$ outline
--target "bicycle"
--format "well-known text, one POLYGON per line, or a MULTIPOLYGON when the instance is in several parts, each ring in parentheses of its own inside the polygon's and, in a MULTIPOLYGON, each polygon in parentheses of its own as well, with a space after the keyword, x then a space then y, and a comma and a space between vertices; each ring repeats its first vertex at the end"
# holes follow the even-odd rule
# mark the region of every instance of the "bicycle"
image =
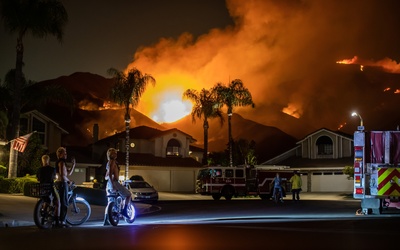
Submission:
POLYGON ((108 220, 112 226, 118 226, 120 219, 124 218, 125 221, 130 224, 134 222, 136 217, 136 211, 134 205, 130 202, 129 202, 127 210, 126 215, 123 214, 123 210, 125 203, 125 198, 124 198, 117 192, 113 191, 109 191, 107 197, 109 198, 109 202, 106 209, 108 220))
POLYGON ((273 197, 274 202, 277 203, 279 200, 282 204, 283 202, 283 191, 282 189, 284 188, 280 187, 282 188, 274 188, 274 192, 273 197))
MULTIPOLYGON (((45 184, 35 183, 37 184, 32 184, 30 188, 31 192, 31 196, 40 198, 39 199, 35 206, 33 215, 35 224, 38 228, 45 229, 50 229, 56 225, 56 221, 55 219, 57 210, 58 202, 56 197, 54 197, 54 184, 45 184)), ((71 225, 80 225, 86 222, 89 218, 91 214, 91 208, 89 203, 83 198, 78 196, 74 191, 76 186, 73 182, 69 188, 68 195, 69 204, 67 212, 66 222, 71 225)))

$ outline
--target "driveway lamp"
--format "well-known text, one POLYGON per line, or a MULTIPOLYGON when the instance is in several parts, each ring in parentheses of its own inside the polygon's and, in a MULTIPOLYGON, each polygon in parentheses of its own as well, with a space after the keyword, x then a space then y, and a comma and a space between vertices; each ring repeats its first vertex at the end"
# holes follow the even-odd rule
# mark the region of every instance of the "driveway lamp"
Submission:
POLYGON ((363 123, 363 119, 362 119, 361 115, 355 112, 354 112, 350 115, 354 116, 358 116, 360 119, 360 126, 357 127, 359 128, 356 128, 360 131, 363 131, 364 129, 363 123))

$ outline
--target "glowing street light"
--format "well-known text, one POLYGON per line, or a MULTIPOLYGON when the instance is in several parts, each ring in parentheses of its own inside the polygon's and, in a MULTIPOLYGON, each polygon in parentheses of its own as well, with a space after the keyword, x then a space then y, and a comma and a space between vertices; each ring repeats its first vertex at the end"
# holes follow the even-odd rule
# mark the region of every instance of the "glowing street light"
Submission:
POLYGON ((360 126, 358 126, 358 130, 362 131, 363 129, 364 131, 363 120, 360 114, 359 114, 355 112, 354 112, 350 115, 354 116, 358 116, 360 119, 360 126))

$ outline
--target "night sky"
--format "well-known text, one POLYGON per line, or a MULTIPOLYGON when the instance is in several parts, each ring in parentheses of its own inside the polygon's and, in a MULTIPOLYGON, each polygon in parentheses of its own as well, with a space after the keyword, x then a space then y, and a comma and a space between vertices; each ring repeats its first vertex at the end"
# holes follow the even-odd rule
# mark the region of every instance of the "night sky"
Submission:
MULTIPOLYGON (((27 78, 36 81, 51 79, 77 72, 89 72, 107 77, 106 70, 112 66, 121 70, 134 67, 155 77, 157 81, 156 87, 147 89, 138 110, 152 118, 160 114, 161 104, 181 97, 183 91, 189 88, 199 89, 212 87, 217 82, 227 83, 233 79, 240 78, 253 95, 256 108, 239 108, 235 110, 243 116, 267 125, 279 125, 279 116, 273 115, 277 112, 285 113, 319 127, 324 127, 335 130, 341 127, 352 131, 359 121, 349 115, 354 110, 363 115, 366 127, 382 129, 377 120, 389 114, 392 120, 385 129, 390 129, 400 118, 393 107, 399 104, 397 91, 400 87, 400 48, 400 14, 400 1, 392 0, 258 0, 229 0, 225 1, 213 0, 168 1, 160 0, 139 1, 135 0, 83 0, 63 1, 69 15, 63 43, 59 44, 52 36, 44 40, 27 37, 25 41, 24 72, 27 78), (336 64, 345 59, 354 65, 336 64)), ((1 56, 0 67, 0 78, 4 78, 5 72, 15 65, 15 36, 5 35, 1 28, 0 39, 1 56)))

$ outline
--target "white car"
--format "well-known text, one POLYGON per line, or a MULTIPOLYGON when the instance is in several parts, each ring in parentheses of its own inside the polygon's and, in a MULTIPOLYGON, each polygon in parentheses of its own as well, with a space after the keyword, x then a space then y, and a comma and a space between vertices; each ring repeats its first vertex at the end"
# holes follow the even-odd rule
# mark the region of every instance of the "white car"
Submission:
POLYGON ((126 181, 126 186, 131 193, 132 195, 132 201, 144 202, 148 202, 153 203, 158 201, 158 193, 156 189, 148 183, 145 181, 126 181))

